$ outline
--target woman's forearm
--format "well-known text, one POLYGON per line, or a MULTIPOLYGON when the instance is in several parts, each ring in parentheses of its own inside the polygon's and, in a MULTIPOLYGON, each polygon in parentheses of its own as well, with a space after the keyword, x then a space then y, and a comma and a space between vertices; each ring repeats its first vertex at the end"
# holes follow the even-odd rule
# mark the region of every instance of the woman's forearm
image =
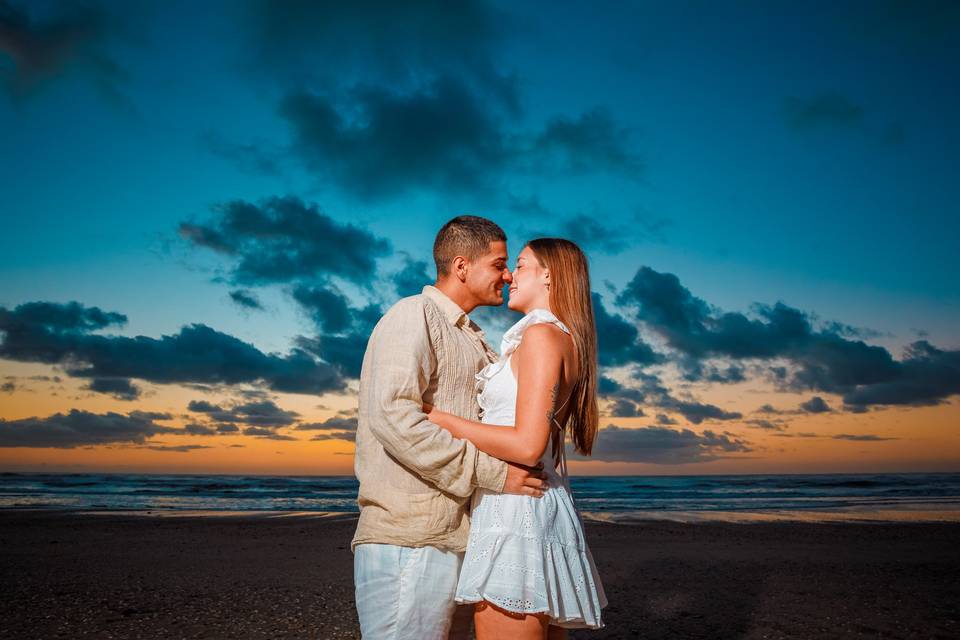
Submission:
POLYGON ((502 460, 527 465, 534 465, 539 460, 547 443, 538 449, 537 445, 512 425, 492 425, 468 420, 448 413, 435 410, 429 414, 431 421, 448 430, 457 438, 469 440, 481 451, 502 460))

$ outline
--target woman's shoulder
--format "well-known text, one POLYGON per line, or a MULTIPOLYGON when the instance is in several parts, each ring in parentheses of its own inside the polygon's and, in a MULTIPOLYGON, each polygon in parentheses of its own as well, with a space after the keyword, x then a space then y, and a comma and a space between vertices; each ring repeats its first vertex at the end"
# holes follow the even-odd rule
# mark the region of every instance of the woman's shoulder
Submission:
POLYGON ((561 361, 573 352, 573 344, 570 335, 553 323, 539 323, 528 326, 524 332, 522 340, 516 350, 518 356, 522 359, 527 356, 535 355, 541 359, 553 355, 561 361))

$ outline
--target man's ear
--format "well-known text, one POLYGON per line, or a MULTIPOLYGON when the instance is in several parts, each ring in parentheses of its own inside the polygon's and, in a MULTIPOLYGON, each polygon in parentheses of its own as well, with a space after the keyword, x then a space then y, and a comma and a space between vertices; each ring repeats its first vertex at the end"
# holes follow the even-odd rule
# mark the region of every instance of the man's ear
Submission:
POLYGON ((451 272, 460 282, 465 282, 467 277, 469 261, 462 256, 456 256, 451 263, 451 272))

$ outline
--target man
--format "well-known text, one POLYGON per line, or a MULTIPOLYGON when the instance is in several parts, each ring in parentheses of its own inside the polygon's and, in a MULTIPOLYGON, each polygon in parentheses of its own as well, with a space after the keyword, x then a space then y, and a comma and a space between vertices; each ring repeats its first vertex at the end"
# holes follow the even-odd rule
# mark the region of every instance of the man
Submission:
POLYGON ((469 529, 469 501, 477 486, 497 492, 541 496, 545 477, 542 470, 513 465, 484 454, 468 441, 456 439, 426 418, 423 403, 477 421, 475 374, 498 356, 485 342, 482 331, 466 315, 478 306, 503 304, 503 286, 513 280, 507 267, 506 236, 494 222, 475 216, 458 216, 443 226, 436 236, 433 253, 438 275, 434 286, 425 286, 421 294, 399 300, 376 325, 369 339, 361 370, 355 471, 359 481, 360 517, 352 544, 357 607, 363 638, 371 640, 382 638, 424 640, 461 636, 469 629, 469 606, 462 608, 454 629, 454 595, 469 529))

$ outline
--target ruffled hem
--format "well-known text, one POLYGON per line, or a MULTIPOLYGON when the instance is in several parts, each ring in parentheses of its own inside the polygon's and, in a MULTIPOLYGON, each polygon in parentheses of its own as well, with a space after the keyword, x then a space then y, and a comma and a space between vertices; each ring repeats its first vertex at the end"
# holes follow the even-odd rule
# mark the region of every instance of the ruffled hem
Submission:
POLYGON ((511 534, 487 534, 471 538, 463 564, 455 597, 458 604, 486 600, 503 609, 519 613, 546 613, 551 619, 551 624, 567 628, 602 628, 601 609, 608 604, 588 548, 581 549, 574 545, 511 534))
POLYGON ((457 604, 473 604, 482 601, 491 602, 499 608, 515 613, 532 614, 547 613, 550 618, 549 625, 572 629, 600 629, 605 627, 605 623, 599 620, 594 624, 587 623, 582 617, 564 618, 556 618, 548 609, 532 610, 526 610, 512 609, 504 605, 497 602, 499 596, 482 594, 475 599, 464 599, 458 596, 454 599, 457 604))

